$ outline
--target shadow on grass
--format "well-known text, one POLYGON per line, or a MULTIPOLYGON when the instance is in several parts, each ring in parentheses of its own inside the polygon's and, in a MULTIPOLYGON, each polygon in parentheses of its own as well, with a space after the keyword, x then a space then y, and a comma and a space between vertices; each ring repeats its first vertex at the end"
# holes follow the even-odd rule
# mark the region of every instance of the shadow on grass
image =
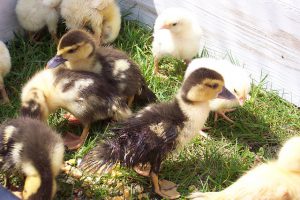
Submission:
POLYGON ((236 140, 240 143, 248 147, 252 151, 257 152, 260 148, 269 147, 267 148, 273 147, 277 147, 281 142, 281 140, 276 133, 271 130, 271 125, 267 122, 265 120, 262 116, 256 113, 250 111, 244 107, 240 107, 235 111, 226 115, 235 121, 233 124, 224 120, 223 118, 219 118, 215 125, 213 119, 213 113, 212 113, 208 122, 208 126, 214 127, 207 131, 210 136, 219 139, 223 137, 227 138, 229 140, 236 140))
POLYGON ((172 181, 179 185, 178 191, 181 193, 182 197, 188 196, 192 189, 196 188, 201 191, 211 191, 220 189, 228 186, 245 172, 253 163, 255 156, 249 149, 235 143, 229 143, 225 140, 211 140, 203 141, 203 138, 197 138, 192 144, 178 155, 172 156, 172 158, 165 161, 161 171, 160 176, 164 178, 172 181))

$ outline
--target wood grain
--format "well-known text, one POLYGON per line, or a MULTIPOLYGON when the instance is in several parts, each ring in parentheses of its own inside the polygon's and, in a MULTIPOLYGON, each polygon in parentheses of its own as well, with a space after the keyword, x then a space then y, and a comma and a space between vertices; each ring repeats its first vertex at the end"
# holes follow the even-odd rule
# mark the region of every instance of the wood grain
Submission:
POLYGON ((4 41, 8 41, 8 40, 13 38, 14 34, 14 32, 16 32, 20 31, 20 26, 19 26, 15 12, 15 8, 17 0, 0 0, 0 40, 4 41))
POLYGON ((256 82, 260 81, 263 76, 268 75, 266 86, 267 90, 277 90, 282 97, 300 107, 300 1, 292 0, 254 0, 250 1, 242 0, 215 0, 213 1, 201 0, 120 0, 120 4, 123 10, 129 10, 133 13, 129 17, 132 19, 137 19, 151 26, 152 26, 158 13, 169 7, 183 7, 196 14, 200 25, 204 31, 204 38, 206 46, 216 57, 222 57, 229 52, 249 71, 256 82))

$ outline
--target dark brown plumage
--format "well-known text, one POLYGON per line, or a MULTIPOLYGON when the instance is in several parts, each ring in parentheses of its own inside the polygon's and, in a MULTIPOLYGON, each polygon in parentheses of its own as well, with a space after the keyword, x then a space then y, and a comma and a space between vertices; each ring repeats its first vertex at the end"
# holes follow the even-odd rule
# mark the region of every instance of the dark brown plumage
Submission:
POLYGON ((126 103, 119 94, 115 86, 109 83, 102 77, 91 72, 83 71, 75 71, 64 68, 57 68, 55 69, 45 69, 33 76, 23 88, 21 100, 22 100, 21 114, 25 116, 38 117, 46 121, 50 113, 54 112, 59 108, 65 109, 74 115, 83 124, 84 128, 80 141, 77 141, 78 145, 69 145, 70 149, 77 148, 82 145, 88 134, 89 127, 91 123, 97 120, 102 120, 111 118, 118 121, 128 117, 131 113, 131 112, 126 103))
POLYGON ((68 69, 77 70, 81 70, 93 72, 98 74, 112 84, 117 86, 119 93, 128 99, 128 104, 131 105, 135 95, 141 104, 150 103, 156 101, 156 96, 148 87, 146 82, 137 64, 130 59, 126 53, 111 47, 97 47, 90 34, 81 30, 72 30, 65 34, 61 39, 57 49, 57 55, 48 62, 48 67, 53 68, 64 62, 68 69))
POLYGON ((9 120, 3 123, 0 128, 0 164, 1 170, 5 172, 18 171, 24 174, 26 177, 23 194, 23 199, 36 200, 51 200, 56 192, 56 183, 55 178, 58 174, 63 161, 64 147, 63 142, 60 136, 41 121, 29 118, 18 118, 16 119, 9 120))
POLYGON ((185 122, 186 122, 187 118, 179 107, 177 100, 172 101, 174 102, 151 105, 148 110, 143 110, 136 115, 130 118, 124 122, 119 124, 120 128, 116 128, 113 130, 117 137, 111 140, 106 140, 103 144, 98 146, 85 157, 83 166, 92 166, 97 168, 102 166, 100 165, 94 165, 94 161, 93 157, 98 157, 100 152, 102 164, 109 162, 114 164, 120 161, 122 165, 129 167, 133 167, 140 163, 143 164, 150 162, 153 167, 159 168, 159 164, 170 151, 174 150, 176 146, 176 142, 175 140, 178 135, 178 131, 182 129, 185 122), (162 122, 162 127, 164 131, 161 135, 152 131, 150 127, 152 125, 158 124, 162 122), (160 162, 156 161, 160 160, 160 162))
MULTIPOLYGON (((196 136, 203 126, 208 116, 210 110, 208 104, 209 100, 215 98, 220 94, 224 84, 223 78, 216 72, 205 68, 201 68, 193 72, 184 82, 176 97, 173 101, 166 103, 153 104, 143 109, 133 116, 119 125, 121 127, 114 129, 115 137, 107 140, 98 145, 87 154, 82 161, 81 168, 90 171, 96 171, 106 164, 106 169, 119 162, 124 166, 130 167, 134 167, 140 164, 150 163, 151 167, 150 174, 154 187, 155 192, 163 197, 172 199, 178 197, 177 195, 173 196, 169 196, 158 184, 158 175, 161 163, 167 155, 178 147, 183 146, 196 136)), ((226 98, 232 98, 232 94, 230 95, 226 98)))

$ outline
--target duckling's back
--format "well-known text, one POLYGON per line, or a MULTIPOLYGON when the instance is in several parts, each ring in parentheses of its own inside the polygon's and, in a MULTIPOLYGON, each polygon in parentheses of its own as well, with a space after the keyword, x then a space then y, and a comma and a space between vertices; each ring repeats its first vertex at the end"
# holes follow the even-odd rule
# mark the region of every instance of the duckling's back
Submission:
POLYGON ((109 47, 103 47, 98 49, 97 54, 98 59, 103 67, 102 75, 110 82, 116 85, 118 89, 121 94, 127 97, 134 96, 136 95, 137 99, 139 103, 152 103, 156 101, 156 95, 151 91, 147 85, 146 80, 145 80, 139 67, 136 63, 131 60, 127 54, 119 50, 109 47))

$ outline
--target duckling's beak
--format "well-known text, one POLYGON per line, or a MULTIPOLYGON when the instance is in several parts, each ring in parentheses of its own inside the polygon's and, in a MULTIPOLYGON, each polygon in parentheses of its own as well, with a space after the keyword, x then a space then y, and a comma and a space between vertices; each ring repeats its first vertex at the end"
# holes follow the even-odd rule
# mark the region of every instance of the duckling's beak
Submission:
POLYGON ((227 88, 223 86, 222 91, 218 94, 217 98, 226 99, 231 100, 236 99, 235 95, 232 94, 227 88))
POLYGON ((62 57, 63 56, 57 55, 56 56, 52 58, 52 59, 48 61, 46 68, 55 68, 61 64, 62 64, 67 61, 67 60, 62 57))

